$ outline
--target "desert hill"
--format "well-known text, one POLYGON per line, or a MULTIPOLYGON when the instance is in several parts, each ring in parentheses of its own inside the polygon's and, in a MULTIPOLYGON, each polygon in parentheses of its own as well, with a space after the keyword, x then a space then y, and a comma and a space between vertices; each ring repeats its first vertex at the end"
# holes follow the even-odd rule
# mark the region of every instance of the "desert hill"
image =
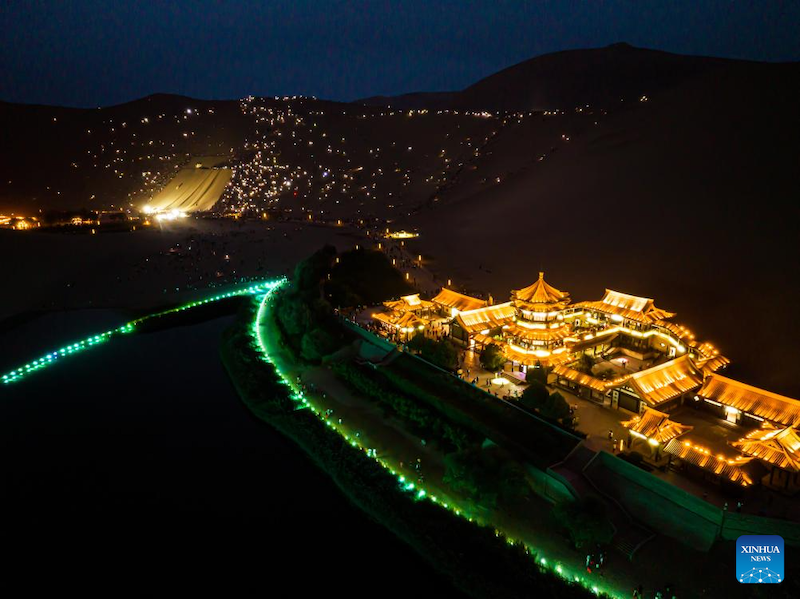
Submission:
POLYGON ((464 110, 513 111, 572 109, 577 106, 594 106, 610 109, 615 107, 622 101, 634 101, 642 95, 654 94, 681 84, 695 77, 744 62, 717 58, 680 55, 661 51, 633 47, 623 42, 602 48, 563 51, 535 57, 502 70, 483 79, 460 91, 406 94, 392 97, 378 96, 361 100, 366 105, 390 105, 396 108, 421 108, 438 109, 446 107, 464 110))
MULTIPOLYGON (((242 212, 273 208, 320 213, 335 217, 367 217, 392 218, 434 195, 437 189, 477 151, 500 126, 499 119, 484 115, 398 111, 303 98, 246 98, 240 101, 205 101, 161 94, 120 105, 95 110, 0 104, 0 122, 9 150, 0 163, 0 211, 15 211, 31 215, 52 209, 140 208, 160 193, 179 172, 184 173, 199 160, 215 156, 220 167, 232 167, 232 178, 218 204, 219 210, 242 212)), ((201 180, 190 184, 201 190, 207 185, 201 180)), ((196 205, 208 208, 204 197, 196 205)))
POLYGON ((717 344, 734 362, 731 373, 771 389, 800 396, 794 365, 800 357, 800 322, 793 315, 800 284, 793 274, 800 259, 797 173, 800 166, 800 96, 800 65, 744 63, 699 76, 597 120, 562 116, 540 116, 504 130, 487 146, 474 171, 441 197, 436 207, 422 209, 402 225, 421 229, 420 246, 430 253, 436 270, 475 289, 491 290, 495 298, 507 297, 508 290, 529 284, 537 271, 544 268, 550 282, 580 299, 600 299, 605 287, 654 298, 660 306, 678 312, 678 320, 717 344), (564 136, 553 149, 526 150, 536 143, 536 134, 549 130, 553 138, 560 129, 564 136))

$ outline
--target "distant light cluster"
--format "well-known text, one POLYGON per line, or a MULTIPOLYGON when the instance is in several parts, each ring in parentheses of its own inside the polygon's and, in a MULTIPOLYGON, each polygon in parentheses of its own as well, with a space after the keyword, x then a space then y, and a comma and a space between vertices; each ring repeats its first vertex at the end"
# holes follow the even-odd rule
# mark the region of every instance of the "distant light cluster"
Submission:
MULTIPOLYGON (((279 207, 284 211, 314 212, 322 216, 346 209, 356 217, 371 216, 379 209, 391 209, 404 205, 409 198, 429 197, 448 182, 467 160, 479 155, 479 149, 493 133, 494 129, 483 127, 481 139, 473 141, 457 122, 455 127, 431 126, 408 132, 407 119, 427 116, 433 126, 441 115, 459 115, 453 111, 412 110, 408 111, 369 109, 353 106, 322 110, 316 102, 248 97, 240 102, 242 113, 253 120, 252 133, 245 142, 241 159, 236 162, 233 178, 220 202, 220 210, 244 214, 279 207)), ((493 119, 490 113, 461 113, 470 117, 493 119)))

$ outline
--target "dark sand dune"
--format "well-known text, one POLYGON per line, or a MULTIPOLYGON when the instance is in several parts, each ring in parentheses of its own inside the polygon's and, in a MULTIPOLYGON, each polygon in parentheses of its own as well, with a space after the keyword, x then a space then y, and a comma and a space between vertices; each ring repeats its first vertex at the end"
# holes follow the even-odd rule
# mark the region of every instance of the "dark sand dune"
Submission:
MULTIPOLYGON (((796 298, 800 295, 797 186, 800 145, 798 141, 798 65, 738 65, 689 81, 631 109, 613 113, 592 127, 574 117, 560 121, 571 136, 543 161, 509 175, 501 184, 443 198, 441 207, 421 212, 404 224, 421 227, 420 248, 431 253, 441 274, 503 299, 510 289, 531 283, 539 269, 546 269, 549 281, 580 299, 600 299, 605 287, 656 298, 658 305, 678 312, 678 319, 715 344, 735 361, 731 373, 774 390, 800 396, 800 385, 795 374, 800 354, 796 298)), ((507 140, 509 146, 534 143, 536 132, 517 130, 525 139, 507 140)), ((543 139, 554 139, 553 126, 543 123, 538 131, 543 139)), ((497 168, 489 156, 477 171, 497 168)))
POLYGON ((623 42, 602 48, 563 51, 535 57, 504 69, 481 80, 460 91, 405 94, 393 97, 377 96, 360 100, 366 105, 390 105, 397 108, 453 108, 469 110, 514 111, 565 109, 588 105, 609 108, 619 105, 621 100, 630 102, 645 94, 653 94, 741 61, 707 57, 688 56, 633 47, 623 42))

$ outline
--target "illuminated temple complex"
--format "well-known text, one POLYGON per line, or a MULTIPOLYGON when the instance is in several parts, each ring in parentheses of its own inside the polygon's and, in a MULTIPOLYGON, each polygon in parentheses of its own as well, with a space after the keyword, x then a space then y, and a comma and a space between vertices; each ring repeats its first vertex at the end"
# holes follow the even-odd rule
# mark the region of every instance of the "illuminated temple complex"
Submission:
MULTIPOLYGON (((385 311, 373 313, 373 318, 390 333, 400 333, 403 340, 421 332, 432 323, 447 324, 452 340, 466 348, 480 349, 489 344, 499 344, 514 367, 524 371, 527 367, 537 365, 552 367, 569 364, 581 353, 623 353, 640 362, 678 358, 684 355, 691 356, 693 366, 706 372, 714 372, 728 363, 711 344, 697 342, 691 332, 682 326, 669 321, 675 314, 656 307, 653 299, 634 296, 607 289, 602 299, 571 304, 570 294, 547 283, 541 271, 537 280, 528 286, 511 292, 509 301, 499 304, 444 288, 429 301, 421 300, 417 294, 384 303, 385 311)), ((597 391, 605 391, 606 381, 592 380, 572 374, 568 368, 560 368, 564 378, 597 391)), ((673 374, 682 378, 679 366, 673 374)))
POLYGON ((651 448, 653 457, 674 459, 696 469, 741 486, 753 485, 755 474, 748 468, 755 463, 768 467, 770 485, 800 490, 800 402, 720 375, 718 371, 730 363, 712 344, 698 341, 690 330, 674 321, 675 313, 657 307, 654 300, 606 289, 602 299, 572 303, 569 294, 547 283, 542 272, 530 286, 511 291, 508 301, 501 303, 469 296, 446 287, 428 301, 414 295, 383 303, 384 309, 371 315, 375 323, 395 341, 404 342, 431 329, 448 334, 453 342, 468 350, 479 351, 493 343, 501 348, 508 361, 505 373, 523 381, 528 367, 547 367, 549 383, 602 406, 632 412, 633 418, 623 423, 634 442, 637 438, 651 448), (689 405, 753 432, 729 446, 733 455, 722 455, 680 437, 693 429, 670 419, 670 413, 683 405, 689 405))

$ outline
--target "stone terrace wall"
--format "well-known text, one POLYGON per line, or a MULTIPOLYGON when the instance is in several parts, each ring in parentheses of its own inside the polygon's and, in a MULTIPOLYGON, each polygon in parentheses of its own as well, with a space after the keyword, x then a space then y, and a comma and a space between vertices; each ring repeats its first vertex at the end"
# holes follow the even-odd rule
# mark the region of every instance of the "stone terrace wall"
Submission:
POLYGON ((788 545, 800 546, 800 524, 783 520, 733 512, 725 515, 722 537, 727 540, 734 540, 742 535, 760 534, 765 535, 780 535, 788 545))
POLYGON ((601 491, 617 500, 627 511, 654 531, 706 550, 720 537, 730 540, 744 534, 777 534, 782 536, 787 544, 800 545, 800 524, 787 521, 730 512, 726 513, 723 527, 723 510, 615 456, 602 451, 587 466, 584 473, 601 491))

